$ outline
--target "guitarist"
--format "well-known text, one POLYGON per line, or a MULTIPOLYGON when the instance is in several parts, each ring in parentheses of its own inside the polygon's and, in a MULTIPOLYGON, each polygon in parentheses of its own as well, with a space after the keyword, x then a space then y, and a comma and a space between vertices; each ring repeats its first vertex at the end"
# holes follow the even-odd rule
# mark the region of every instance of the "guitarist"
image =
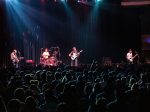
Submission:
POLYGON ((18 50, 14 49, 11 54, 10 57, 14 67, 17 68, 19 67, 19 60, 17 55, 17 51, 18 50))
POLYGON ((78 52, 76 47, 73 47, 71 53, 70 51, 69 56, 71 59, 71 66, 73 66, 77 67, 78 65, 78 58, 80 54, 82 51, 82 50, 79 52, 78 52))
POLYGON ((135 57, 139 56, 138 55, 137 52, 133 57, 133 53, 131 49, 129 49, 128 54, 127 52, 126 57, 128 64, 133 64, 135 57))

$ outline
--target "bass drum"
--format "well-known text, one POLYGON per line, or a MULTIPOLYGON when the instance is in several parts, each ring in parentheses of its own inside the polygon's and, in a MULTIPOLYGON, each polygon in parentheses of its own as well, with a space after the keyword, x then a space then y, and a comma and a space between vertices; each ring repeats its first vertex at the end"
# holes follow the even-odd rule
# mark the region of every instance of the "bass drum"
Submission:
POLYGON ((41 58, 40 59, 40 64, 45 65, 49 65, 49 59, 41 58))
POLYGON ((52 56, 52 57, 49 58, 49 65, 52 66, 56 66, 56 58, 52 56))

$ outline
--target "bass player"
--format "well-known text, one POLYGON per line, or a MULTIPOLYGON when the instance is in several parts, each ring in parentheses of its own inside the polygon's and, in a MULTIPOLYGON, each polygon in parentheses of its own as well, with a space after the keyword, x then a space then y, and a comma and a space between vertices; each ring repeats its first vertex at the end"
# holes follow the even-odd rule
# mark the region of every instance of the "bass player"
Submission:
POLYGON ((70 51, 69 56, 71 59, 71 66, 77 67, 78 65, 78 58, 80 54, 83 50, 82 50, 78 52, 76 47, 73 47, 71 53, 70 51))

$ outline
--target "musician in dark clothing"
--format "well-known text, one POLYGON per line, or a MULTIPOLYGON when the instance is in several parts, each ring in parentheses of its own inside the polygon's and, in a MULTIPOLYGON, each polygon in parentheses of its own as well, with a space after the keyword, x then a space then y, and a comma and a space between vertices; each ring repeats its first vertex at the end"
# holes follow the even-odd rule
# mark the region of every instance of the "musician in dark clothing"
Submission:
POLYGON ((73 66, 77 67, 78 65, 78 58, 80 54, 83 50, 80 50, 79 53, 76 47, 73 47, 71 53, 70 51, 69 56, 71 59, 71 66, 73 66))
POLYGON ((17 68, 19 67, 19 60, 17 54, 17 50, 15 48, 10 55, 11 60, 14 67, 17 68))
POLYGON ((77 67, 78 65, 78 56, 79 58, 78 52, 76 48, 77 47, 73 47, 71 53, 70 51, 69 56, 71 59, 71 66, 73 66, 77 67))

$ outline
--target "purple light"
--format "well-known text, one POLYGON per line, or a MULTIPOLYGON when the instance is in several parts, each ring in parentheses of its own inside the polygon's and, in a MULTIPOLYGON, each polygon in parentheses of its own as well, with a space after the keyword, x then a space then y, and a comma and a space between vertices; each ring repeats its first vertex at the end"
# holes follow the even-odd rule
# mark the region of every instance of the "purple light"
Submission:
POLYGON ((150 37, 149 37, 145 39, 145 42, 150 43, 150 37))

